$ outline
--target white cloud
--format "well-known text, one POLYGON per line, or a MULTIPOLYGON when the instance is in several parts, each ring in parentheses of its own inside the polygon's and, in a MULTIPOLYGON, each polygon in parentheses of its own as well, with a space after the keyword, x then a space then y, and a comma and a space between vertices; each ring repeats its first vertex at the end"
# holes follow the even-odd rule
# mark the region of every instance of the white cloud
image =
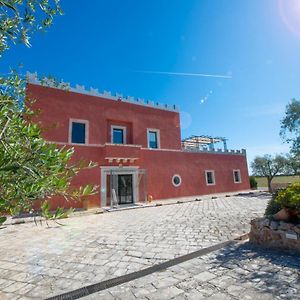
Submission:
POLYGON ((231 74, 227 75, 219 74, 215 74, 197 73, 192 73, 174 72, 169 72, 153 71, 137 70, 132 72, 141 73, 149 74, 168 75, 183 76, 202 77, 220 78, 227 79, 232 79, 232 75, 231 74))

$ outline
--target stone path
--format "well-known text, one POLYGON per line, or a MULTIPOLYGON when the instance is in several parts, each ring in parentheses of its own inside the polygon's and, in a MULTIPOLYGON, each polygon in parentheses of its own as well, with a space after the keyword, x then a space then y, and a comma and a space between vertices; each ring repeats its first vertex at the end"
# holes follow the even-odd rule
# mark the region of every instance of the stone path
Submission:
POLYGON ((280 252, 263 250, 245 242, 244 244, 226 248, 199 258, 191 260, 170 268, 163 272, 158 272, 116 287, 82 298, 83 300, 102 299, 110 300, 117 299, 139 299, 158 300, 171 299, 182 300, 186 299, 191 300, 205 299, 210 300, 262 300, 285 299, 295 300, 300 299, 300 256, 280 252))
POLYGON ((249 231, 249 223, 251 219, 262 215, 269 197, 264 196, 250 197, 225 197, 165 206, 146 208, 73 218, 60 221, 66 226, 59 226, 52 222, 49 228, 45 224, 37 226, 33 223, 10 226, 0 231, 0 299, 41 299, 69 291, 104 280, 133 272, 144 268, 238 236, 249 231))

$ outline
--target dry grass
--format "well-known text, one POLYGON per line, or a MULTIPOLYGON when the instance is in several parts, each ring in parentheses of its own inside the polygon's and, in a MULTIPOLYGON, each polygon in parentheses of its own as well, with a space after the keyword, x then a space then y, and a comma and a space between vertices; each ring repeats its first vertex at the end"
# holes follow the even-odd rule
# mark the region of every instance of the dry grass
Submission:
MULTIPOLYGON (((300 181, 300 176, 277 176, 273 179, 272 183, 293 183, 297 181, 300 181)), ((258 183, 258 187, 267 187, 267 179, 264 177, 255 177, 258 183)))

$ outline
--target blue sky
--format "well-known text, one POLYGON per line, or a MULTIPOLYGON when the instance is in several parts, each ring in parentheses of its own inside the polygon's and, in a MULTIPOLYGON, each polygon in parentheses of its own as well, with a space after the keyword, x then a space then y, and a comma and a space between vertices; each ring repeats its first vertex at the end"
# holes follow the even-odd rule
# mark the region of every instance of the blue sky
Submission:
POLYGON ((229 148, 237 149, 246 148, 250 162, 256 154, 287 152, 288 147, 279 138, 280 120, 283 116, 285 106, 290 99, 299 95, 300 73, 300 0, 243 0, 157 0, 149 1, 131 0, 87 1, 84 6, 81 1, 61 1, 66 15, 55 18, 54 26, 45 33, 36 34, 31 41, 33 47, 29 49, 22 45, 13 46, 11 50, 5 54, 0 63, 1 73, 7 72, 8 68, 23 64, 23 71, 36 71, 40 74, 50 74, 74 84, 81 84, 141 98, 179 105, 182 113, 182 138, 194 134, 207 134, 227 137, 229 148), (226 75, 232 78, 223 78, 158 74, 154 72, 197 73, 226 75), (149 71, 144 73, 135 71, 149 71))

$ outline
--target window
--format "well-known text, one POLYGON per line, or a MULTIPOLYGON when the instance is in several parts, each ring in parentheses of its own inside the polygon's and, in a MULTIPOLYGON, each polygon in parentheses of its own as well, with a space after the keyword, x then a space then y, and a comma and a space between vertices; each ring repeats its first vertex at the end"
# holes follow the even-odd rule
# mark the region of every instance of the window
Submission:
POLYGON ((180 186, 182 181, 180 175, 176 174, 172 177, 172 182, 175 187, 176 187, 180 186))
POLYGON ((69 135, 69 143, 80 144, 86 144, 88 141, 88 121, 82 120, 70 120, 69 135))
POLYGON ((155 149, 156 149, 160 148, 160 143, 159 130, 153 129, 149 129, 147 130, 148 144, 148 148, 155 149))
POLYGON ((240 170, 233 170, 234 183, 241 183, 241 177, 240 170))
POLYGON ((214 171, 205 171, 206 179, 207 186, 208 185, 215 185, 215 175, 214 171))
POLYGON ((112 137, 112 141, 110 141, 114 144, 126 144, 126 127, 116 126, 112 126, 111 135, 112 137))

